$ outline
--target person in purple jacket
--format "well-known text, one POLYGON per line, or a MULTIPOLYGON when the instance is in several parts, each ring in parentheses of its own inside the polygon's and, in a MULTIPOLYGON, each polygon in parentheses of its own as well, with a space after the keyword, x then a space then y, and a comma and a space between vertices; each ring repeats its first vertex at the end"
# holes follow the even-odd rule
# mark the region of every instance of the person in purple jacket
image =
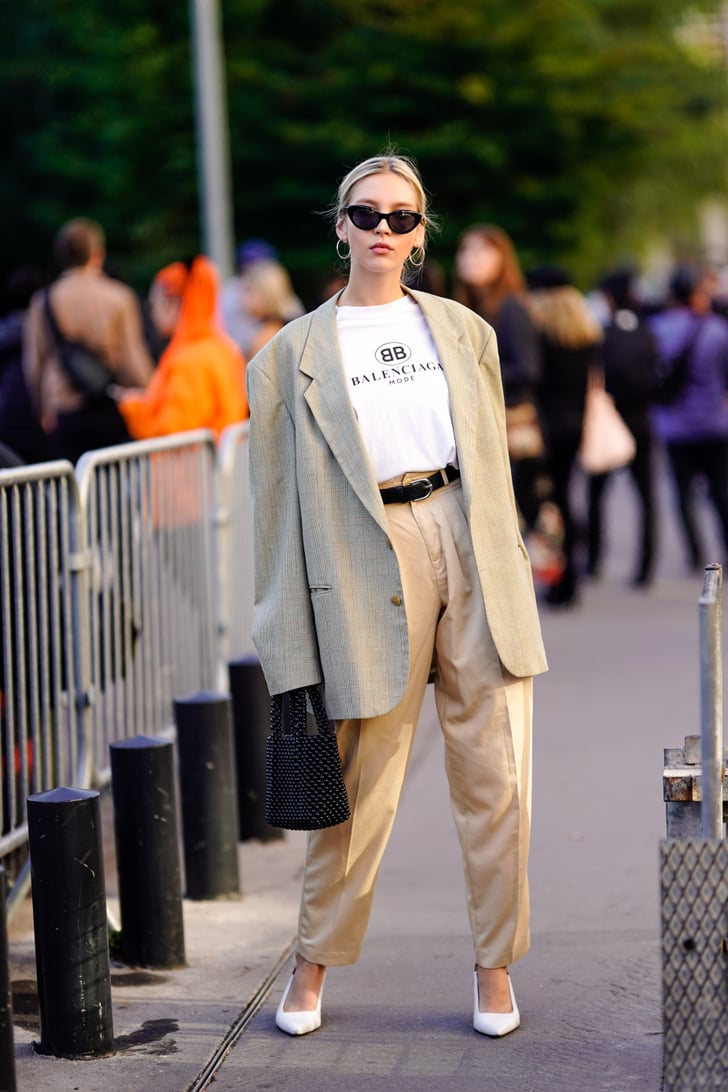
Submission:
POLYGON ((694 570, 701 569, 705 560, 698 524, 695 486, 697 478, 704 477, 710 501, 717 517, 723 550, 722 563, 728 558, 728 321, 712 311, 711 272, 682 266, 675 271, 670 284, 671 305, 650 320, 658 348, 658 373, 668 374, 682 355, 683 379, 666 403, 656 404, 653 411, 658 434, 666 449, 673 477, 677 505, 686 543, 689 565, 694 570))

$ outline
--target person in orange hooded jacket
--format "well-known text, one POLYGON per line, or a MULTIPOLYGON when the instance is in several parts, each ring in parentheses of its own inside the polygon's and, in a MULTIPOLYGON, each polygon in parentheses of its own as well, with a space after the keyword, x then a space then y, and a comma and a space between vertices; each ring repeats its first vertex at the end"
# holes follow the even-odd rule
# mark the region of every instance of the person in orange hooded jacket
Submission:
POLYGON ((218 280, 214 265, 206 257, 198 256, 190 264, 176 262, 163 268, 154 279, 150 294, 151 316, 161 335, 170 340, 146 389, 130 392, 118 391, 119 408, 132 439, 139 440, 201 428, 211 429, 218 437, 226 426, 247 418, 248 410, 244 381, 245 360, 236 345, 222 330, 217 321, 218 280))

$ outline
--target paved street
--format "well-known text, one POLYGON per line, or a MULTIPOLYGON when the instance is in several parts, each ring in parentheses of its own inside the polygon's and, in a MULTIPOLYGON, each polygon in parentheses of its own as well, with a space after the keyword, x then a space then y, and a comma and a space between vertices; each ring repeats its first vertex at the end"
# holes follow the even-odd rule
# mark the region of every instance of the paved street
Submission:
MULTIPOLYGON (((363 1088, 519 1092, 659 1092, 662 1069, 658 844, 665 831, 661 786, 663 747, 682 745, 684 735, 699 732, 698 602, 703 575, 685 575, 666 497, 663 509, 663 553, 655 588, 638 593, 625 586, 632 564, 631 494, 617 481, 609 510, 618 523, 602 582, 586 587, 579 609, 542 615, 551 670, 536 683, 534 827, 532 857, 532 950, 512 971, 523 1027, 500 1042, 472 1032, 472 960, 459 857, 442 768, 442 747, 430 699, 423 715, 404 800, 385 860, 363 958, 355 967, 332 970, 325 985, 323 1026, 316 1034, 294 1041, 275 1030, 272 1015, 288 976, 303 846, 296 834, 282 843, 241 847, 244 897, 238 902, 184 904, 189 968, 176 972, 131 974, 115 967, 113 998, 118 1051, 114 1057, 79 1063, 35 1056, 33 1017, 17 1022, 18 1088, 180 1092, 209 1086, 216 1090, 263 1089, 346 1092, 363 1088)), ((32 942, 27 919, 14 925, 15 978, 32 979, 32 942)), ((106 874, 113 895, 116 876, 106 874)))
POLYGON ((703 577, 685 579, 667 511, 659 585, 647 594, 624 586, 630 566, 629 492, 616 482, 613 510, 621 519, 604 581, 587 588, 578 611, 543 614, 551 672, 538 680, 536 695, 534 826, 532 859, 533 951, 512 971, 523 1027, 503 1042, 486 1040, 471 1031, 472 969, 459 857, 442 770, 442 748, 431 702, 424 715, 406 794, 383 869, 365 954, 357 967, 330 971, 326 986, 323 1029, 302 1041, 289 1041, 274 1028, 273 1012, 288 973, 289 962, 269 1001, 225 1061, 214 1086, 219 1089, 352 1090, 367 1086, 419 1090, 574 1092, 657 1092, 662 1086, 658 843, 665 830, 661 791, 662 749, 699 730, 697 602, 703 577))

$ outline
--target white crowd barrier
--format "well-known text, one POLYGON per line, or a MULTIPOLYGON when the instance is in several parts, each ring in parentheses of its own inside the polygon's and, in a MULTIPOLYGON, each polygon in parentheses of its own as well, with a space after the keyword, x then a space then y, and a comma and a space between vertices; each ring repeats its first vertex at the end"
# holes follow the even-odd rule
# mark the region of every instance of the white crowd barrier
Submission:
POLYGON ((227 688, 227 663, 252 652, 252 568, 247 460, 247 422, 227 428, 216 447, 212 433, 201 431, 89 452, 76 465, 58 462, 0 470, 0 859, 27 841, 26 796, 65 784, 85 788, 103 788, 110 779, 109 744, 134 735, 173 734, 173 700, 196 690, 227 688))

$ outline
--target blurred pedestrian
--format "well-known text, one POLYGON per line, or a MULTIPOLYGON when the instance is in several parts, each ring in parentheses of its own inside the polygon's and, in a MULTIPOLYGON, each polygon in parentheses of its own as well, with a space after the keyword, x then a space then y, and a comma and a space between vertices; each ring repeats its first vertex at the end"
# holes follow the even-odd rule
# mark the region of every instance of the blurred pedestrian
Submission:
POLYGON ((25 465, 24 460, 11 448, 0 442, 0 469, 7 469, 25 465))
POLYGON ((5 446, 8 459, 7 448, 20 462, 33 463, 45 461, 51 457, 48 439, 39 422, 29 394, 23 368, 23 330, 28 307, 33 295, 42 285, 42 277, 39 271, 30 267, 18 267, 7 276, 4 286, 4 315, 0 322, 0 442, 5 446))
MULTIPOLYGON (((640 314, 633 292, 633 274, 627 270, 617 270, 601 279, 600 290, 610 315, 604 327, 602 353, 605 387, 614 400, 617 409, 635 438, 636 450, 628 469, 636 490, 640 511, 636 561, 632 578, 633 587, 649 586, 654 576, 656 527, 655 446, 650 410, 656 380, 657 347, 653 334, 640 314)), ((611 474, 591 475, 589 482, 588 549, 587 569, 592 578, 599 575, 603 557, 605 541, 604 500, 611 474)))
POLYGON ((657 341, 659 354, 658 367, 662 390, 657 395, 666 401, 654 409, 657 432, 665 445, 671 469, 676 500, 690 568, 697 571, 704 566, 705 553, 698 525, 696 483, 700 478, 706 482, 709 499, 717 517, 722 549, 721 562, 728 560, 728 321, 712 311, 712 288, 715 282, 712 271, 686 266, 675 270, 670 282, 670 306, 649 320, 657 341))
POLYGON ((547 590, 546 599, 552 606, 570 606, 578 601, 577 528, 570 495, 572 477, 581 440, 588 377, 592 369, 601 367, 601 350, 602 331, 583 295, 574 287, 565 271, 556 266, 543 266, 529 274, 531 309, 541 337, 542 371, 538 392, 541 421, 544 430, 554 501, 562 515, 564 535, 563 542, 564 567, 560 580, 547 590))
POLYGON ((348 281, 348 275, 337 270, 325 278, 321 285, 318 295, 318 302, 322 303, 341 292, 345 288, 348 281))
POLYGON ((299 300, 294 291, 288 272, 280 262, 270 259, 259 259, 248 264, 240 276, 240 289, 242 304, 247 315, 256 321, 257 325, 250 339, 250 358, 254 355, 289 321, 301 313, 299 300))
POLYGON ((526 303, 526 284, 513 242, 504 230, 494 225, 485 224, 470 226, 460 238, 455 257, 454 298, 472 309, 494 327, 497 338, 509 436, 509 453, 517 502, 527 527, 535 526, 542 498, 539 480, 542 471, 543 441, 538 415, 536 390, 540 381, 542 364, 539 337, 526 303))
POLYGON ((493 330, 471 311, 447 300, 403 287, 404 266, 423 260, 430 217, 420 176, 409 159, 385 153, 356 165, 340 183, 334 217, 340 257, 351 265, 347 287, 312 313, 287 325, 248 366, 256 592, 254 637, 271 694, 323 684, 328 715, 334 720, 352 814, 347 823, 309 833, 295 969, 276 1012, 277 1027, 292 1035, 309 1033, 321 1024, 321 996, 326 966, 357 962, 368 921, 380 862, 393 824, 428 678, 432 670, 453 808, 463 853, 475 957, 473 1025, 481 1033, 502 1036, 520 1024, 507 967, 529 948, 527 865, 530 818, 530 744, 533 676, 546 668, 528 556, 521 540, 507 457, 502 386, 493 330))
POLYGON ((53 328, 54 321, 61 337, 80 344, 107 367, 111 381, 124 386, 144 387, 152 374, 153 362, 143 339, 139 302, 131 288, 107 276, 103 269, 106 252, 104 233, 99 224, 80 217, 65 224, 58 233, 55 244, 55 256, 62 273, 46 293, 45 289, 35 294, 28 310, 24 334, 24 372, 30 395, 41 425, 48 436, 54 455, 76 461, 85 451, 127 441, 129 436, 114 401, 105 394, 90 396, 77 386, 62 363, 63 355, 53 328))
MULTIPOLYGON (((280 262, 279 252, 270 242, 259 238, 248 238, 236 250, 236 274, 223 285, 220 296, 222 321, 224 329, 237 344, 246 360, 250 359, 255 352, 254 339, 263 321, 260 317, 249 312, 247 306, 242 286, 245 273, 248 268, 259 261, 280 262)), ((304 313, 304 306, 292 290, 288 308, 284 317, 286 322, 304 313)))
POLYGON ((202 428, 211 429, 218 436, 226 426, 247 417, 247 402, 244 386, 245 361, 237 346, 217 325, 217 273, 211 261, 200 255, 189 263, 175 262, 161 270, 154 279, 150 294, 151 315, 162 336, 170 339, 146 390, 135 392, 118 391, 119 409, 133 439, 144 439, 202 428))
POLYGON ((446 296, 446 284, 445 271, 440 263, 431 259, 426 259, 418 269, 412 271, 407 280, 408 287, 440 296, 446 296))

